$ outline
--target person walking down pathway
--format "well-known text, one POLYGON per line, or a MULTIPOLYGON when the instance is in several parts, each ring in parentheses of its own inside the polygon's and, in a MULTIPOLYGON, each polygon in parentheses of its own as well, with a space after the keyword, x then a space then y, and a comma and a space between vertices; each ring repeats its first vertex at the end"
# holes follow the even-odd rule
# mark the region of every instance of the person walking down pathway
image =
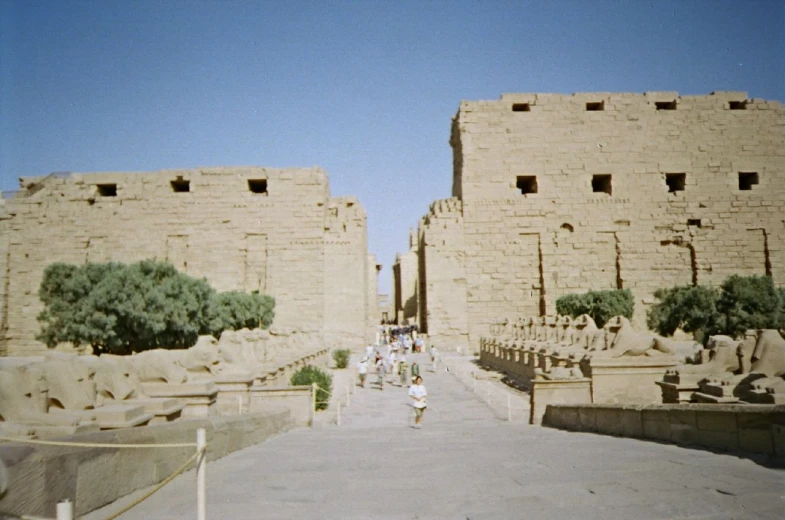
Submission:
MULTIPOLYGON (((392 387, 380 392, 374 388, 356 389, 349 407, 342 409, 342 425, 297 429, 207 464, 208 519, 331 520, 399 520, 630 519, 781 519, 784 507, 785 472, 761 466, 749 459, 663 444, 587 433, 577 433, 501 421, 473 392, 443 369, 427 375, 428 399, 426 428, 410 428, 413 413, 407 388, 392 387)), ((119 517, 123 520, 170 520, 196 517, 195 478, 192 472, 181 476, 146 501, 119 517)), ((119 504, 91 515, 84 520, 97 520, 118 509, 119 504)), ((429 365, 425 354, 413 354, 410 361, 429 365)))

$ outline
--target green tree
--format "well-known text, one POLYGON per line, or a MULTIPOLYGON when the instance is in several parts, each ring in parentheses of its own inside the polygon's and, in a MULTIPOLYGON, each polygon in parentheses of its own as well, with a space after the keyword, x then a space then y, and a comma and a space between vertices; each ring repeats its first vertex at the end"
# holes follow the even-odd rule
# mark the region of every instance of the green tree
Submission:
POLYGON ((267 329, 273 323, 275 301, 273 297, 255 292, 250 294, 236 291, 230 291, 214 294, 210 301, 208 328, 209 332, 218 337, 223 330, 236 330, 244 328, 260 328, 267 329))
POLYGON ((785 294, 782 289, 778 289, 774 286, 772 278, 768 276, 744 276, 732 275, 723 282, 721 295, 717 303, 717 309, 724 319, 723 324, 724 328, 723 333, 735 337, 741 337, 746 329, 780 329, 785 328, 785 302, 782 295, 785 294))
POLYGON ((603 327, 612 317, 620 315, 631 319, 634 312, 634 299, 630 289, 618 290, 592 291, 582 294, 570 294, 560 297, 556 302, 556 309, 559 314, 575 317, 588 313, 599 327, 603 327))
POLYGON ((274 313, 274 299, 266 295, 235 293, 217 294, 204 279, 197 279, 177 271, 170 263, 146 260, 128 265, 113 262, 80 266, 57 263, 45 268, 39 294, 45 309, 37 316, 43 328, 37 338, 51 347, 61 342, 71 342, 76 346, 91 345, 97 353, 127 354, 153 348, 186 348, 195 344, 199 334, 212 333, 219 335, 222 330, 261 326, 270 327, 274 313))
POLYGON ((696 341, 706 343, 711 335, 720 334, 725 330, 724 319, 716 307, 721 295, 720 289, 706 286, 679 286, 667 289, 659 289, 653 294, 660 301, 653 305, 647 314, 647 324, 649 328, 664 336, 670 336, 679 328, 694 335, 696 341))
POLYGON ((660 334, 670 336, 679 328, 693 334, 696 340, 706 343, 711 335, 722 334, 737 338, 741 337, 745 330, 765 328, 785 329, 785 290, 774 287, 772 279, 767 276, 744 276, 732 275, 725 280, 720 288, 701 286, 682 286, 658 290, 653 294, 659 300, 649 311, 647 318, 648 326, 660 334))

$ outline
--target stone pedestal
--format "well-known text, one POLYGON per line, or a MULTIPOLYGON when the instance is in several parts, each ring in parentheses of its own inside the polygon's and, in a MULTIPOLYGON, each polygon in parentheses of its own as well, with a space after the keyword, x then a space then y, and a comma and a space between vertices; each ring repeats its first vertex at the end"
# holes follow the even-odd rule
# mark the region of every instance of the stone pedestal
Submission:
POLYGON ((216 399, 217 401, 218 390, 214 382, 210 381, 206 382, 191 382, 179 384, 173 384, 158 382, 146 382, 142 383, 142 387, 145 394, 151 397, 164 397, 181 399, 185 403, 185 407, 182 411, 182 417, 203 417, 217 415, 216 399))
POLYGON ((699 387, 697 383, 675 383, 663 381, 657 381, 656 384, 660 386, 661 392, 662 403, 667 404, 690 403, 693 399, 693 394, 699 390, 699 387))
POLYGON ((680 364, 676 358, 666 357, 626 356, 617 358, 594 357, 590 359, 588 366, 592 383, 592 402, 599 404, 655 404, 661 402, 661 391, 656 383, 662 380, 666 370, 680 364))
POLYGON ((215 379, 215 384, 218 390, 216 404, 219 415, 235 415, 247 413, 249 409, 250 395, 249 391, 254 382, 255 377, 239 376, 226 376, 215 379))
POLYGON ((587 378, 559 380, 544 380, 536 379, 531 382, 530 401, 530 424, 541 424, 548 405, 555 404, 591 404, 591 380, 587 378))
POLYGON ((101 430, 105 430, 141 426, 148 424, 154 416, 152 413, 146 413, 143 406, 120 403, 98 407, 94 409, 84 410, 63 410, 55 408, 51 408, 49 413, 88 418, 94 417, 96 422, 101 430))

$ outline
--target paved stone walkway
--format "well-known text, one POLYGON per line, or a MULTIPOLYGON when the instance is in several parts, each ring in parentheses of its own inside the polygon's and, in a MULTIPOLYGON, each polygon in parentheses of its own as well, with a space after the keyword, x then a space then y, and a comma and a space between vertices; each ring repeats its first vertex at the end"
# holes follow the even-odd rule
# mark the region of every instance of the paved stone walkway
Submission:
MULTIPOLYGON (((293 431, 208 465, 208 519, 424 519, 663 519, 686 518, 717 519, 785 518, 785 473, 737 457, 643 441, 590 434, 565 432, 503 421, 464 384, 442 369, 435 373, 423 372, 430 395, 423 430, 410 429, 411 412, 404 388, 385 386, 384 390, 358 388, 343 416, 343 425, 293 431)), ((181 477, 121 519, 195 519, 195 480, 193 472, 181 477)))

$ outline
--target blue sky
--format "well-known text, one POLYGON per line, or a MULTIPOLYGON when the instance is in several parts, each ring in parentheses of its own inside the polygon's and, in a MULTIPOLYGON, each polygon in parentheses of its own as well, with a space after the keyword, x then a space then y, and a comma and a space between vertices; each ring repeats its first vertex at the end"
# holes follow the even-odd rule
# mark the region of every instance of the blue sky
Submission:
POLYGON ((450 196, 453 158, 449 144, 450 121, 462 99, 497 99, 504 92, 548 92, 677 90, 682 94, 706 94, 714 90, 745 90, 750 96, 785 101, 785 3, 781 0, 467 1, 309 1, 261 0, 146 1, 0 0, 0 190, 17 190, 19 176, 48 174, 53 171, 149 170, 219 165, 322 166, 329 174, 333 195, 356 194, 368 211, 369 247, 384 265, 379 290, 388 293, 395 252, 406 250, 408 229, 415 226, 433 200, 450 196))

